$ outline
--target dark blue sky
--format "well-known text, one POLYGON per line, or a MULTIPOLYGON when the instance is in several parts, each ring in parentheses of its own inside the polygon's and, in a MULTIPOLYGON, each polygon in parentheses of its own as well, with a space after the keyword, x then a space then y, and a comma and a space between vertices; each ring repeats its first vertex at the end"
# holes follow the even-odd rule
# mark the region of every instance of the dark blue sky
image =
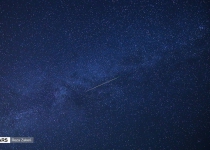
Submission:
POLYGON ((209 77, 210 71, 210 7, 207 0, 194 0, 190 1, 174 0, 88 0, 56 0, 52 1, 38 0, 7 0, 0 3, 0 125, 0 136, 19 137, 34 137, 35 143, 31 144, 1 144, 0 149, 11 150, 29 149, 34 150, 80 150, 84 149, 91 150, 95 149, 100 150, 116 149, 121 150, 161 150, 210 149, 210 100, 209 89, 210 81, 209 77), (115 80, 89 91, 87 90, 115 78, 115 80))

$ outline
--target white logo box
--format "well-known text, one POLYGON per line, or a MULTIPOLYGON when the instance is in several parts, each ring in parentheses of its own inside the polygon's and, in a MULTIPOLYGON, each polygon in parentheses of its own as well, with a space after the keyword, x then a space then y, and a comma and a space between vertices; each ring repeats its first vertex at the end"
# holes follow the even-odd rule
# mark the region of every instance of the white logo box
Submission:
POLYGON ((10 143, 10 139, 11 141, 10 137, 0 137, 0 144, 5 143, 10 143))

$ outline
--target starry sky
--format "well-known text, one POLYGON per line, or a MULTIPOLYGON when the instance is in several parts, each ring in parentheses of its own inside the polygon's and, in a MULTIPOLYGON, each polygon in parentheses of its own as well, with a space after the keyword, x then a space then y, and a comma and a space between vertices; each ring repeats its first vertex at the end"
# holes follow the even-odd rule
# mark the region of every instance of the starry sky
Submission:
POLYGON ((35 143, 31 144, 0 144, 0 150, 18 150, 22 149, 39 150, 95 150, 161 150, 210 149, 210 81, 209 77, 210 71, 210 6, 207 0, 50 0, 5 0, 0 2, 0 129, 0 136, 17 137, 34 137, 35 143), (104 84, 94 89, 88 90, 101 84, 104 84))

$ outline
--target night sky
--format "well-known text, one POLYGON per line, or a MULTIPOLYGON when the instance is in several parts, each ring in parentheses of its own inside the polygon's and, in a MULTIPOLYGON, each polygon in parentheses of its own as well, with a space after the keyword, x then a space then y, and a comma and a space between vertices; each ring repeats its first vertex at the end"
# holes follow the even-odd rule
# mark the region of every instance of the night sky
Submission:
POLYGON ((0 144, 0 150, 144 150, 201 150, 210 149, 210 18, 210 4, 207 0, 67 0, 1 0, 0 5, 0 131, 0 136, 17 137, 34 137, 35 144, 0 144))

